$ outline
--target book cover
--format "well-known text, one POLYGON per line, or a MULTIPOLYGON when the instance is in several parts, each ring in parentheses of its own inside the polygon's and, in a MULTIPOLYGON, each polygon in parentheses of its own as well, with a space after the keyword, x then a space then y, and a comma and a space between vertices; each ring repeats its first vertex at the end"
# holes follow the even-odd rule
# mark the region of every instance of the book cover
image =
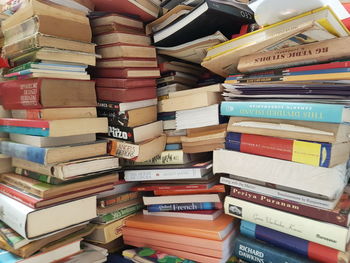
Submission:
POLYGON ((156 88, 154 87, 145 87, 128 89, 118 88, 110 88, 96 87, 97 97, 100 100, 106 100, 120 102, 132 102, 142 100, 146 100, 156 98, 156 88))
POLYGON ((155 87, 156 83, 155 79, 132 79, 112 78, 97 78, 95 79, 96 85, 97 87, 122 88, 126 89, 129 88, 134 88, 151 87, 155 87))

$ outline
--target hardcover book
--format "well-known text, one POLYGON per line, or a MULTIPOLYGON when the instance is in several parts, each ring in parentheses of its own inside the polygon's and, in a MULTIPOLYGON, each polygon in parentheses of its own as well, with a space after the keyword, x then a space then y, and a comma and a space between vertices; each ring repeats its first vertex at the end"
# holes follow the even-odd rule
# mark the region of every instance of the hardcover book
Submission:
POLYGON ((153 87, 155 87, 156 83, 155 79, 129 79, 109 78, 97 78, 95 79, 96 85, 97 87, 122 88, 126 89, 131 88, 153 87))
POLYGON ((139 78, 143 79, 146 78, 151 78, 155 79, 160 77, 160 72, 158 68, 134 68, 129 67, 125 68, 98 68, 94 69, 94 75, 100 78, 126 78, 124 79, 139 78))
POLYGON ((133 44, 114 43, 114 44, 103 45, 96 48, 96 52, 101 55, 103 59, 110 58, 123 58, 156 58, 156 51, 154 47, 152 46, 145 46, 133 44))
POLYGON ((156 88, 154 87, 150 87, 134 88, 130 89, 114 88, 110 88, 96 87, 97 97, 100 100, 106 100, 120 102, 131 102, 156 98, 156 88))

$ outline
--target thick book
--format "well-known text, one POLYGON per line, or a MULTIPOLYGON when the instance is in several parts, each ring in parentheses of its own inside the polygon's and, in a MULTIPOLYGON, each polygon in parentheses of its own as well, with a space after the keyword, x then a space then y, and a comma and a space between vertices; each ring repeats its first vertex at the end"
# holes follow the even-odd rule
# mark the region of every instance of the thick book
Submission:
POLYGON ((227 127, 227 132, 234 132, 252 134, 276 137, 320 142, 333 143, 340 143, 349 141, 348 136, 350 132, 350 126, 346 124, 319 122, 303 121, 280 119, 263 118, 241 117, 230 117, 229 123, 227 127))
POLYGON ((251 179, 284 187, 292 192, 302 192, 309 196, 316 196, 323 199, 334 200, 342 193, 346 183, 346 163, 338 165, 332 168, 317 167, 293 162, 254 155, 239 152, 224 150, 215 150, 213 158, 213 169, 214 173, 225 173, 241 177, 247 179, 251 179), (235 160, 235 162, 231 162, 228 160, 235 160), (254 162, 254 166, 250 165, 254 162))
POLYGON ((106 100, 120 102, 131 102, 156 98, 156 88, 154 87, 145 87, 128 89, 118 88, 112 88, 96 87, 96 91, 98 100, 106 100))
POLYGON ((347 105, 331 104, 305 103, 283 102, 270 102, 248 101, 240 101, 230 102, 226 101, 221 104, 221 114, 227 116, 250 117, 280 119, 293 120, 317 122, 340 123, 346 123, 350 121, 350 109, 347 105))
POLYGON ((141 229, 157 231, 159 232, 183 235, 184 236, 194 237, 218 241, 222 240, 233 230, 234 226, 237 222, 230 217, 224 214, 212 221, 208 221, 188 219, 181 218, 161 217, 147 215, 137 214, 137 215, 126 220, 125 226, 141 229))
POLYGON ((216 2, 210 0, 206 0, 184 16, 155 33, 153 37, 155 45, 160 46, 173 46, 185 43, 214 33, 218 30, 229 38, 230 38, 232 34, 239 32, 242 24, 248 24, 254 22, 253 15, 250 9, 242 7, 243 5, 238 4, 232 5, 228 5, 216 2))
POLYGON ((252 154, 260 155, 280 159, 301 163, 323 167, 332 167, 347 161, 350 151, 350 143, 346 142, 333 144, 327 143, 316 142, 296 140, 250 134, 229 132, 226 137, 225 148, 231 150, 252 154))
POLYGON ((234 254, 237 257, 251 263, 260 262, 283 263, 312 263, 313 261, 289 251, 278 248, 270 244, 265 243, 260 241, 242 236, 238 236, 236 240, 234 254))
POLYGON ((120 88, 129 89, 134 88, 151 87, 155 87, 156 83, 155 79, 129 79, 109 78, 97 78, 95 79, 96 85, 97 87, 114 88, 120 88))
POLYGON ((107 170, 111 170, 119 168, 118 158, 110 156, 101 156, 103 157, 88 158, 74 161, 66 162, 50 165, 43 165, 21 159, 15 158, 12 159, 12 166, 16 167, 39 173, 50 176, 56 177, 62 180, 66 180, 72 178, 82 175, 107 170))
POLYGON ((156 58, 156 51, 155 47, 151 46, 145 46, 141 45, 133 44, 113 43, 115 44, 112 44, 97 46, 96 51, 96 53, 100 54, 104 59, 109 58, 156 58))
POLYGON ((126 79, 139 78, 137 79, 151 78, 155 79, 160 77, 160 72, 158 68, 143 68, 129 67, 127 68, 96 68, 93 73, 95 77, 102 78, 119 78, 126 79))
POLYGON ((2 132, 17 133, 21 134, 48 137, 54 137, 69 136, 86 134, 97 133, 106 133, 108 129, 108 123, 107 118, 82 118, 76 119, 54 120, 32 120, 22 119, 0 118, 0 131, 2 132))
POLYGON ((349 259, 346 252, 342 252, 338 250, 334 249, 312 242, 305 240, 268 228, 246 221, 242 220, 240 227, 240 233, 245 236, 254 239, 260 240, 275 246, 295 253, 308 258, 317 262, 337 263, 342 261, 349 262, 349 259))
POLYGON ((98 107, 100 108, 111 109, 122 112, 134 109, 136 109, 150 106, 157 105, 157 100, 155 97, 154 99, 150 99, 138 101, 124 103, 120 102, 108 101, 102 101, 102 100, 98 102, 98 107))
POLYGON ((43 148, 31 146, 29 145, 3 141, 4 142, 0 142, 0 152, 9 156, 22 159, 33 162, 45 165, 69 161, 86 158, 94 157, 107 154, 107 141, 98 141, 94 143, 75 145, 61 147, 57 147, 43 148))
POLYGON ((106 33, 100 34, 94 37, 93 42, 97 44, 98 45, 103 45, 116 43, 120 43, 133 44, 137 43, 140 45, 144 45, 146 46, 151 44, 151 42, 150 37, 147 36, 143 34, 133 34, 121 31, 113 31, 106 33))
POLYGON ((0 194, 1 203, 4 211, 0 216, 0 219, 12 228, 22 236, 29 239, 37 238, 62 229, 71 226, 93 219, 96 215, 96 197, 94 196, 85 198, 38 210, 35 210, 24 205, 19 202, 4 195, 0 194), (57 214, 60 214, 60 220, 57 220, 57 214))
POLYGON ((77 107, 75 108, 60 108, 38 109, 33 109, 13 110, 11 111, 12 117, 16 119, 21 119, 42 120, 51 120, 64 119, 87 118, 97 118, 97 112, 95 107, 77 107))
POLYGON ((165 167, 163 166, 136 166, 126 167, 124 173, 126 181, 142 181, 163 180, 186 179, 190 179, 201 178, 205 175, 211 172, 212 165, 213 165, 211 161, 203 162, 204 163, 196 162, 183 165, 174 165, 165 167))
POLYGON ((2 100, 3 106, 7 109, 33 109, 63 107, 95 107, 97 104, 95 90, 95 86, 93 81, 63 79, 59 79, 38 78, 36 79, 5 81, 1 83, 2 95, 2 100))
POLYGON ((163 152, 166 144, 166 137, 163 133, 162 135, 149 140, 144 141, 140 143, 136 144, 116 139, 108 138, 108 153, 113 156, 130 160, 142 162, 149 160, 153 158, 162 152, 163 152))
MULTIPOLYGON (((99 68, 156 68, 158 65, 157 60, 153 58, 109 58, 107 59, 98 59, 96 63, 96 67, 99 68)), ((152 86, 154 85, 149 85, 145 84, 148 86, 152 86)))
POLYGON ((348 53, 346 53, 344 49, 348 46, 350 39, 349 37, 345 37, 341 38, 337 38, 314 43, 306 44, 299 47, 289 47, 276 50, 248 55, 240 58, 237 68, 240 72, 247 73, 262 70, 266 70, 284 67, 288 67, 333 61, 337 59, 343 59, 349 57, 348 53))
POLYGON ((145 205, 155 205, 170 204, 191 203, 196 203, 194 202, 202 203, 206 202, 211 203, 219 203, 223 200, 223 195, 221 194, 190 194, 192 195, 188 195, 158 196, 145 196, 143 197, 143 201, 145 205))
POLYGON ((327 223, 293 214, 281 211, 264 206, 259 205, 239 199, 227 196, 229 197, 226 197, 224 206, 226 214, 260 225, 288 234, 310 241, 342 251, 346 251, 347 244, 349 240, 349 229, 338 225, 327 223))

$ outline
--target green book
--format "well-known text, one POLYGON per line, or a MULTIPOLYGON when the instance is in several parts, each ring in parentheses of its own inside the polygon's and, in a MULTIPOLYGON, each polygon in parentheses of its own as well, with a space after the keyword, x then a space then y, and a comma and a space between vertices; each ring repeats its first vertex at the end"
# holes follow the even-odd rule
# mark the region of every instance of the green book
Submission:
POLYGON ((24 238, 8 226, 4 223, 5 222, 0 221, 0 236, 4 238, 9 245, 15 249, 18 249, 28 244, 29 242, 29 240, 24 238))
POLYGON ((129 207, 124 208, 110 213, 98 216, 95 220, 96 223, 103 224, 108 223, 121 219, 138 211, 142 209, 143 208, 143 204, 137 204, 129 207))

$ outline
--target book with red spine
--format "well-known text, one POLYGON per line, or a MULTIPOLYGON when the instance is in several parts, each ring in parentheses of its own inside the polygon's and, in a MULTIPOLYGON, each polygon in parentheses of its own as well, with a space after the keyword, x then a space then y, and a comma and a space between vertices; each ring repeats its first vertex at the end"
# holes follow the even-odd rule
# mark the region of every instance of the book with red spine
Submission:
POLYGON ((305 205, 287 200, 273 197, 252 192, 236 187, 231 187, 230 195, 236 198, 241 199, 257 204, 273 208, 287 212, 330 223, 335 224, 346 227, 348 227, 350 223, 350 219, 349 215, 350 211, 350 186, 347 186, 344 191, 340 199, 335 208, 331 210, 321 209, 311 206, 305 205))
POLYGON ((156 80, 154 79, 129 79, 109 78, 96 78, 95 81, 97 87, 110 88, 121 88, 126 89, 148 87, 156 87, 156 80))
POLYGON ((211 182, 213 183, 195 184, 146 184, 142 184, 135 186, 130 189, 132 191, 162 191, 162 190, 166 191, 171 190, 169 191, 182 190, 190 190, 194 189, 198 190, 202 189, 203 190, 209 189, 217 182, 211 182))
POLYGON ((0 183, 0 193, 1 193, 10 197, 32 208, 36 208, 36 204, 44 199, 37 197, 36 197, 32 195, 22 192, 14 188, 4 184, 0 183))
POLYGON ((141 79, 148 78, 159 78, 160 76, 160 72, 158 68, 95 68, 94 71, 94 76, 101 78, 143 78, 141 79))
POLYGON ((96 63, 96 67, 101 68, 126 68, 130 67, 139 68, 156 68, 158 67, 158 63, 156 59, 154 58, 126 58, 123 57, 119 58, 113 58, 101 59, 97 59, 96 63))
POLYGON ((159 190, 154 190, 154 195, 182 195, 189 194, 187 195, 195 194, 199 194, 218 193, 223 193, 226 191, 225 186, 226 185, 218 184, 208 189, 179 189, 159 190))
POLYGON ((0 118, 0 126, 7 126, 26 127, 37 128, 48 129, 50 126, 50 121, 40 120, 32 120, 22 119, 4 118, 0 118))
POLYGON ((146 87, 129 89, 115 88, 109 88, 97 87, 96 90, 98 99, 101 100, 105 100, 119 102, 128 102, 144 100, 156 98, 156 88, 154 87, 146 87))
POLYGON ((316 64, 307 66, 294 67, 288 68, 281 70, 284 72, 298 72, 302 71, 319 70, 331 69, 338 68, 346 68, 350 67, 350 61, 348 60, 346 61, 338 61, 327 63, 316 64))

